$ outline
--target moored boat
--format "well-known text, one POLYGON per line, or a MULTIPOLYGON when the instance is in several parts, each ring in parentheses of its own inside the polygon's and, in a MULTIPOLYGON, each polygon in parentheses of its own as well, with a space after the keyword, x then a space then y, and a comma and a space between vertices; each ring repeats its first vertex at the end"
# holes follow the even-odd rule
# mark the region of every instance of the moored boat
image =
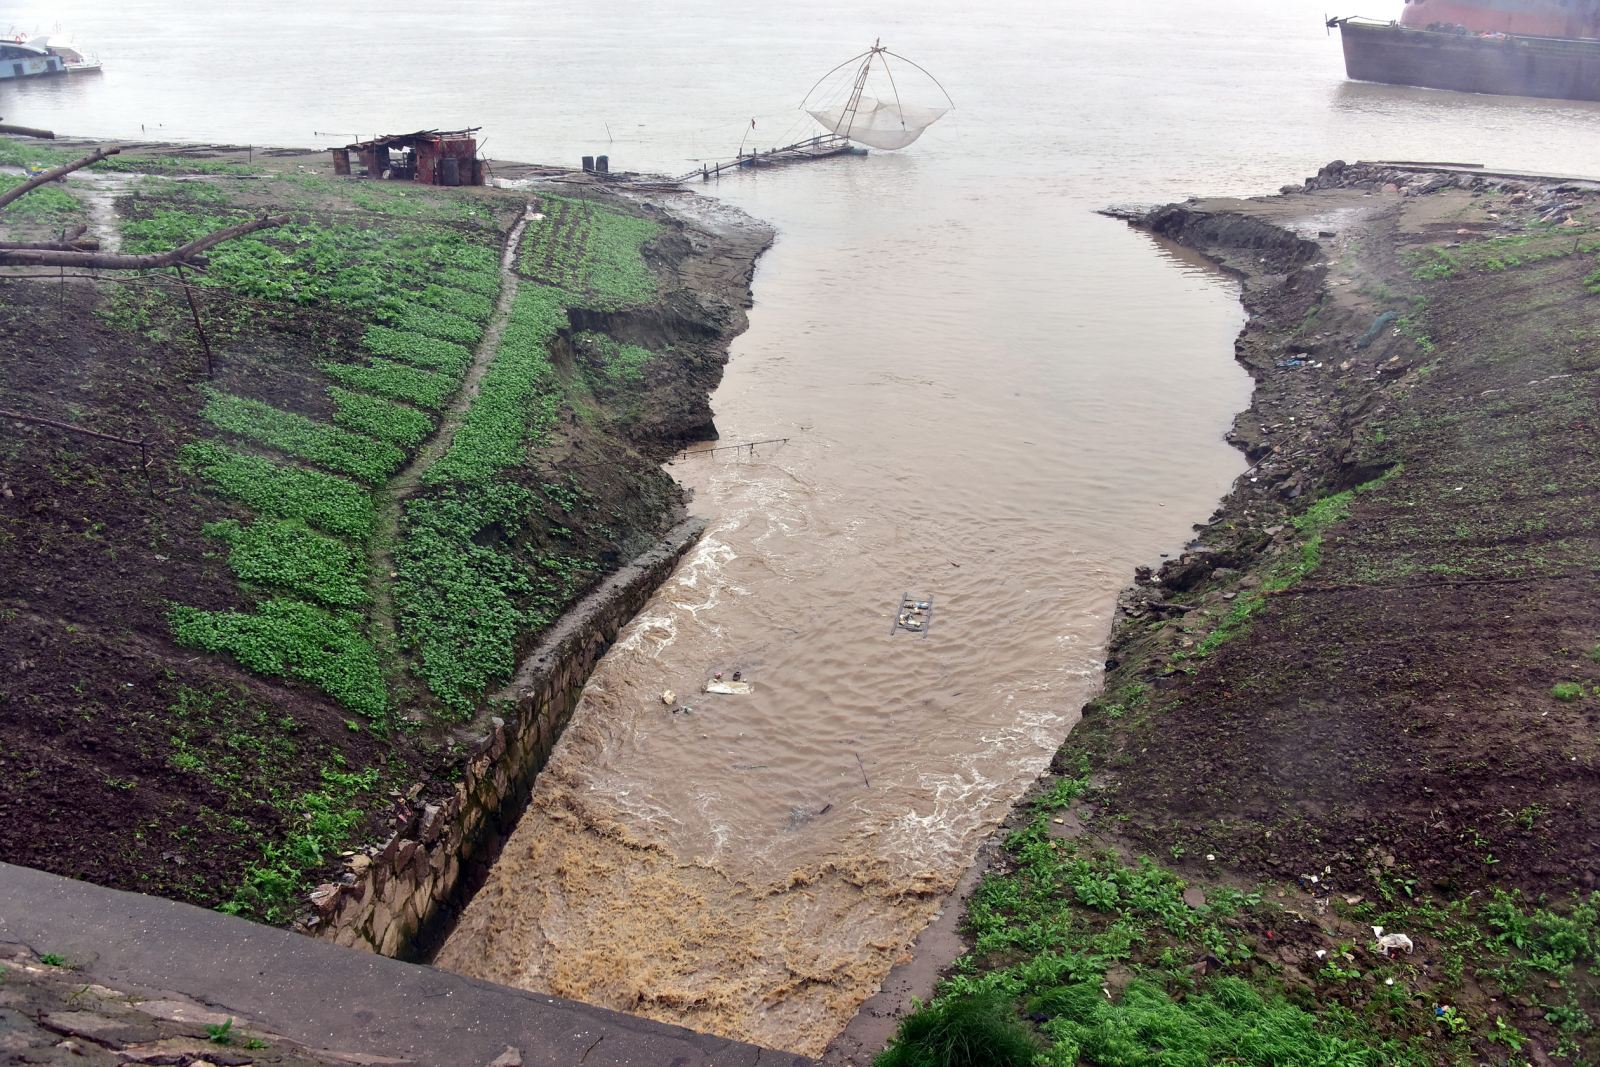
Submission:
POLYGON ((1348 77, 1357 80, 1504 95, 1600 101, 1600 0, 1408 0, 1401 18, 1388 23, 1364 18, 1334 18, 1328 24, 1340 29, 1348 77))
POLYGON ((100 60, 86 57, 68 42, 53 41, 49 36, 26 37, 20 33, 8 40, 0 39, 0 80, 18 80, 30 77, 64 74, 100 72, 101 68, 100 60))

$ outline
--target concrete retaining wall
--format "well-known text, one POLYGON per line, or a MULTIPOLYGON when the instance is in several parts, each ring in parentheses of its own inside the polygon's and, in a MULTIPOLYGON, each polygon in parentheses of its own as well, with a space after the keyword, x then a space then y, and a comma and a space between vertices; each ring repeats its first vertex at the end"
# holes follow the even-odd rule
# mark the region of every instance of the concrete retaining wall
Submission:
POLYGON ((381 847, 351 856, 341 882, 320 885, 310 896, 311 911, 298 925, 307 932, 345 946, 368 949, 390 957, 413 958, 425 952, 459 912, 526 806, 535 779, 569 720, 588 678, 623 626, 636 615, 703 532, 704 520, 691 519, 674 528, 658 545, 615 574, 559 620, 525 661, 506 694, 516 697, 503 716, 493 716, 464 765, 464 773, 453 794, 435 803, 422 802, 424 786, 414 786, 397 815, 394 832, 381 847))

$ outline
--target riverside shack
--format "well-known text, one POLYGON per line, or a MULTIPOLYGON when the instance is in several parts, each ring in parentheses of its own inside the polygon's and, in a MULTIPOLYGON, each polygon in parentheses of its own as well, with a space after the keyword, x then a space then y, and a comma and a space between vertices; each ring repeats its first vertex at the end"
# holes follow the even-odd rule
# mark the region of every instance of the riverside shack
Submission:
POLYGON ((331 149, 335 173, 339 175, 352 175, 352 154, 363 169, 362 176, 395 180, 410 180, 438 186, 484 185, 483 165, 477 154, 477 143, 474 135, 480 127, 456 131, 427 130, 379 137, 331 149))

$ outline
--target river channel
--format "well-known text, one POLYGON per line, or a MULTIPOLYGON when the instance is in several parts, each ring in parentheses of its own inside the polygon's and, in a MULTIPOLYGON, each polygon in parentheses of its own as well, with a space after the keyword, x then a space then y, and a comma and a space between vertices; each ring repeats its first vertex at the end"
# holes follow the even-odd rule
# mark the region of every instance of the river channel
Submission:
POLYGON ((61 0, 6 13, 24 30, 65 25, 107 64, 103 77, 0 87, 6 120, 94 136, 324 146, 380 131, 482 124, 488 155, 547 162, 608 151, 614 168, 679 173, 748 145, 782 143, 807 127, 794 105, 819 73, 879 37, 939 75, 958 107, 911 149, 727 179, 705 191, 775 226, 780 236, 757 270, 749 331, 738 339, 713 404, 723 443, 787 438, 787 443, 690 457, 671 466, 711 525, 703 541, 603 661, 500 863, 439 958, 444 966, 789 1049, 818 1053, 936 911, 983 839, 1065 735, 1096 680, 1115 595, 1135 566, 1179 550, 1244 464, 1222 436, 1250 390, 1230 348, 1242 320, 1232 281, 1093 212, 1107 204, 1270 192, 1333 158, 1448 159, 1571 173, 1600 173, 1600 108, 1347 84, 1318 0, 1167 1, 1099 8, 1020 0, 979 10, 956 0, 794 4, 650 0, 604 11, 578 1, 465 0, 447 12, 418 0, 187 5, 175 0, 61 0), (934 601, 928 635, 889 632, 903 592, 934 601), (752 684, 748 696, 702 694, 717 670, 752 684))

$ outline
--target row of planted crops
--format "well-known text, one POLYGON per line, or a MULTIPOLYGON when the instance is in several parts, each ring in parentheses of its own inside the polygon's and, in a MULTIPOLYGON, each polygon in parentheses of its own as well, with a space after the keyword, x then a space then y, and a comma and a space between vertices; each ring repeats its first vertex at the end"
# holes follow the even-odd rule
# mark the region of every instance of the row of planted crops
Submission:
MULTIPOLYGON (((402 707, 427 707, 449 719, 469 716, 491 686, 510 677, 520 648, 596 576, 597 562, 553 546, 518 543, 535 509, 572 506, 568 493, 535 477, 541 441, 567 401, 561 376, 551 366, 551 344, 569 331, 568 308, 615 310, 653 299, 657 286, 641 252, 659 225, 582 201, 541 197, 516 259, 522 279, 501 277, 503 231, 522 202, 443 198, 425 210, 373 188, 361 214, 327 209, 216 247, 199 285, 219 292, 205 303, 218 333, 233 336, 227 359, 247 359, 251 318, 309 316, 331 324, 315 357, 302 355, 321 384, 320 401, 275 392, 270 368, 204 387, 201 414, 215 433, 182 446, 184 469, 251 515, 206 526, 240 583, 249 607, 221 610, 174 604, 170 618, 179 643, 231 657, 255 674, 307 683, 381 730, 402 707), (491 325, 500 327, 494 351, 474 354, 491 325), (469 371, 475 381, 470 403, 459 402, 469 371), (423 449, 430 460, 409 470, 423 449)), ((246 216, 214 185, 136 197, 122 236, 128 251, 162 250, 246 216)), ((150 290, 110 300, 106 314, 134 328, 150 329, 149 304, 174 295, 150 290)), ((648 352, 610 342, 621 375, 635 379, 648 352)))

